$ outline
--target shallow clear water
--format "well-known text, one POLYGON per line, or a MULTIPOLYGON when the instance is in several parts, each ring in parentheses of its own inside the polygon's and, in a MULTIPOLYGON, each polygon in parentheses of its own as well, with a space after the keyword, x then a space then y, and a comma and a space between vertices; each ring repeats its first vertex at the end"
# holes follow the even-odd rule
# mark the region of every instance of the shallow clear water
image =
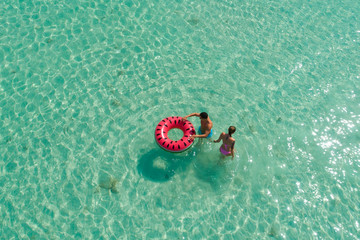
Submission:
MULTIPOLYGON (((6 1, 0 2, 0 192, 1 236, 5 239, 204 239, 359 239, 360 163, 360 125, 359 90, 360 66, 360 1, 286 1, 282 2, 266 1, 111 1, 6 1), (214 123, 215 138, 232 124, 236 126, 236 158, 220 162, 219 145, 205 140, 196 142, 190 150, 177 154, 165 152, 156 145, 153 134, 156 125, 163 117, 187 114, 206 110, 214 123)), ((198 119, 190 118, 196 129, 199 125, 198 119)))

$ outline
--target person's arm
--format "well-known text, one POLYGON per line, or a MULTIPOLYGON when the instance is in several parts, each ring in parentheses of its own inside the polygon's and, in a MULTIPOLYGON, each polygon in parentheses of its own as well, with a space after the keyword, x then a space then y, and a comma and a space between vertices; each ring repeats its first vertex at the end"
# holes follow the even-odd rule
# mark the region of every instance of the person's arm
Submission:
POLYGON ((222 132, 217 140, 215 140, 213 141, 217 143, 220 142, 223 137, 225 134, 226 133, 222 132))
POLYGON ((206 130, 204 134, 198 135, 193 135, 190 137, 193 141, 194 138, 207 138, 211 131, 207 130, 206 130))
POLYGON ((188 117, 190 117, 195 116, 200 117, 200 114, 198 113, 192 113, 182 118, 183 121, 186 121, 188 117))
POLYGON ((235 141, 234 141, 231 147, 231 151, 232 159, 234 159, 234 149, 235 141))

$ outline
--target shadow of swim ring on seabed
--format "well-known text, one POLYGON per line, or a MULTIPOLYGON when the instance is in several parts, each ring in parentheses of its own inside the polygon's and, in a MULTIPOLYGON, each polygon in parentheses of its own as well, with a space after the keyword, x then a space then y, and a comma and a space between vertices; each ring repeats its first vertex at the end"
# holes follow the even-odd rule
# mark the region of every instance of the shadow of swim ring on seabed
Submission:
POLYGON ((153 149, 146 153, 139 159, 137 168, 140 175, 149 180, 157 182, 165 182, 170 180, 175 174, 175 170, 184 168, 189 162, 187 156, 182 153, 173 153, 167 152, 161 149, 153 149))

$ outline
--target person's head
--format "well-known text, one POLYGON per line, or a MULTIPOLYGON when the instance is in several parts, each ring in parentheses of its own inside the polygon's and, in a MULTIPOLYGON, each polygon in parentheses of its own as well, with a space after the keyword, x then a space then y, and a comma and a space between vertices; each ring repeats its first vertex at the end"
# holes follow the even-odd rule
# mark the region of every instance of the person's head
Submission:
POLYGON ((236 129, 236 127, 232 126, 231 125, 228 129, 228 133, 230 136, 230 138, 232 134, 235 133, 236 129))
POLYGON ((205 112, 201 112, 200 114, 200 118, 203 119, 208 119, 208 114, 205 112))

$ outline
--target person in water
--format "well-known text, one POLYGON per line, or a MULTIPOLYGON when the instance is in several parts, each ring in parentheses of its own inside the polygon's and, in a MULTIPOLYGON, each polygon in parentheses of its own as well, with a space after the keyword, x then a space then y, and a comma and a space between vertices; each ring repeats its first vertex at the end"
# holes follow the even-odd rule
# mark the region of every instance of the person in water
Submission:
POLYGON ((216 143, 221 141, 222 139, 223 143, 219 150, 224 157, 227 156, 232 156, 232 160, 234 157, 234 150, 235 140, 232 136, 233 133, 235 133, 236 129, 234 126, 230 126, 228 129, 228 134, 225 134, 223 131, 220 135, 218 139, 213 142, 217 142, 216 143))
POLYGON ((206 112, 203 112, 199 113, 193 113, 183 117, 183 121, 186 121, 188 117, 192 117, 195 116, 200 118, 201 125, 198 130, 198 133, 199 134, 190 136, 190 139, 199 138, 210 138, 213 134, 213 129, 212 131, 213 124, 208 115, 206 112))

